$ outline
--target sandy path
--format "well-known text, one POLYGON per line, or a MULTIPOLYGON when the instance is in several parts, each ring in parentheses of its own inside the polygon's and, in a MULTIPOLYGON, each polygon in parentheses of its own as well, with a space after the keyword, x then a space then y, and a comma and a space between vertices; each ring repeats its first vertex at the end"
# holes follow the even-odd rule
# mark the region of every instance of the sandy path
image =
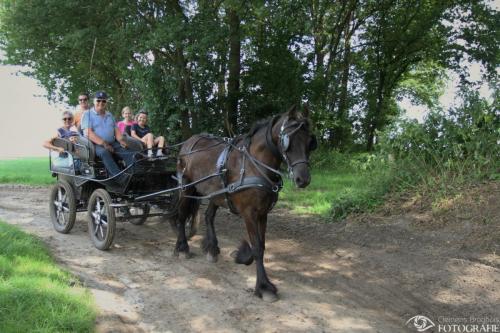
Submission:
POLYGON ((418 314, 426 315, 435 320, 440 316, 500 317, 500 259, 494 252, 499 242, 498 238, 488 239, 488 243, 470 242, 470 237, 498 231, 498 223, 483 226, 469 225, 469 229, 423 228, 415 224, 415 217, 406 215, 368 218, 367 222, 322 224, 310 218, 294 216, 280 209, 274 211, 269 217, 265 260, 269 276, 279 289, 280 301, 267 303, 251 295, 255 280, 255 266, 235 265, 229 255, 244 235, 243 225, 239 218, 220 210, 215 221, 222 254, 216 264, 209 264, 200 250, 201 236, 195 236, 190 244, 194 257, 189 260, 171 257, 175 239, 168 223, 153 219, 142 226, 119 222, 114 244, 110 251, 100 251, 94 248, 88 236, 85 213, 78 213, 75 227, 70 234, 64 235, 55 232, 49 219, 47 199, 49 188, 0 185, 0 218, 38 236, 48 244, 59 262, 77 275, 93 293, 101 312, 97 324, 98 332, 394 332, 416 331, 405 327, 405 321, 418 314))

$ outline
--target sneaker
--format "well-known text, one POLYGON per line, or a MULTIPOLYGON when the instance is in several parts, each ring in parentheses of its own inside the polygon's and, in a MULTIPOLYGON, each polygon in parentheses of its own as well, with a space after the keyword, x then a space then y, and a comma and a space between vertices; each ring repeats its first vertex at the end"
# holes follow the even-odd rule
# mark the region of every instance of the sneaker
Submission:
POLYGON ((164 156, 162 151, 160 148, 157 152, 156 156, 159 157, 163 157, 164 156))

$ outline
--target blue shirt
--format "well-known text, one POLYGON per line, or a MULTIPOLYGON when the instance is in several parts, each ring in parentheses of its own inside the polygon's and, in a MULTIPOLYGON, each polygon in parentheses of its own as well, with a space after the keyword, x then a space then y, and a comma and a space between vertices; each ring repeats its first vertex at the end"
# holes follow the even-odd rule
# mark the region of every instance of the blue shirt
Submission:
POLYGON ((84 113, 82 120, 81 127, 83 131, 88 128, 92 129, 95 134, 108 143, 113 143, 115 140, 115 130, 116 126, 114 118, 110 112, 105 112, 105 115, 99 115, 94 108, 84 113))

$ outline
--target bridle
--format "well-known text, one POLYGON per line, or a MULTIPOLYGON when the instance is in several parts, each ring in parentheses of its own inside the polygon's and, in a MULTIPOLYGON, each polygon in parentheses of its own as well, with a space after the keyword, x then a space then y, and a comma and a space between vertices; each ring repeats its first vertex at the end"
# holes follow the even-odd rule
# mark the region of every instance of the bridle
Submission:
POLYGON ((305 121, 289 122, 288 115, 284 120, 280 128, 278 140, 278 146, 275 145, 272 139, 272 129, 275 122, 271 121, 266 132, 266 140, 267 144, 274 155, 279 156, 287 165, 288 172, 290 178, 294 179, 294 174, 293 169, 296 165, 301 164, 305 164, 309 165, 309 159, 300 159, 295 161, 291 161, 287 153, 290 147, 291 137, 305 125, 305 121))

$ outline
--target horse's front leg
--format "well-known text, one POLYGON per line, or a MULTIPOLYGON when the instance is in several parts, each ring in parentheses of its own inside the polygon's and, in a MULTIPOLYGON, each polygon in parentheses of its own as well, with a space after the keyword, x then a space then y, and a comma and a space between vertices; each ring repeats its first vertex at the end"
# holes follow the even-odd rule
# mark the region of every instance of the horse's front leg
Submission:
POLYGON ((185 226, 187 218, 192 214, 196 214, 196 210, 194 213, 193 211, 196 207, 196 202, 192 199, 185 198, 181 198, 179 203, 177 225, 177 240, 174 251, 173 256, 179 256, 179 253, 183 253, 187 259, 191 257, 187 240, 185 230, 185 226))
POLYGON ((208 262, 217 262, 220 251, 218 246, 218 242, 215 231, 214 224, 214 220, 218 207, 211 200, 205 213, 206 233, 204 240, 203 238, 202 248, 206 254, 208 262))
MULTIPOLYGON (((251 245, 245 242, 241 246, 238 252, 236 260, 238 263, 238 258, 243 259, 245 258, 245 254, 250 250, 253 258, 256 264, 256 271, 257 275, 256 280, 256 284, 254 294, 259 297, 271 302, 278 300, 276 286, 269 280, 264 265, 265 240, 265 236, 267 225, 267 213, 258 217, 245 217, 245 222, 251 245)), ((241 262, 249 265, 252 261, 247 258, 246 262, 241 262)))

